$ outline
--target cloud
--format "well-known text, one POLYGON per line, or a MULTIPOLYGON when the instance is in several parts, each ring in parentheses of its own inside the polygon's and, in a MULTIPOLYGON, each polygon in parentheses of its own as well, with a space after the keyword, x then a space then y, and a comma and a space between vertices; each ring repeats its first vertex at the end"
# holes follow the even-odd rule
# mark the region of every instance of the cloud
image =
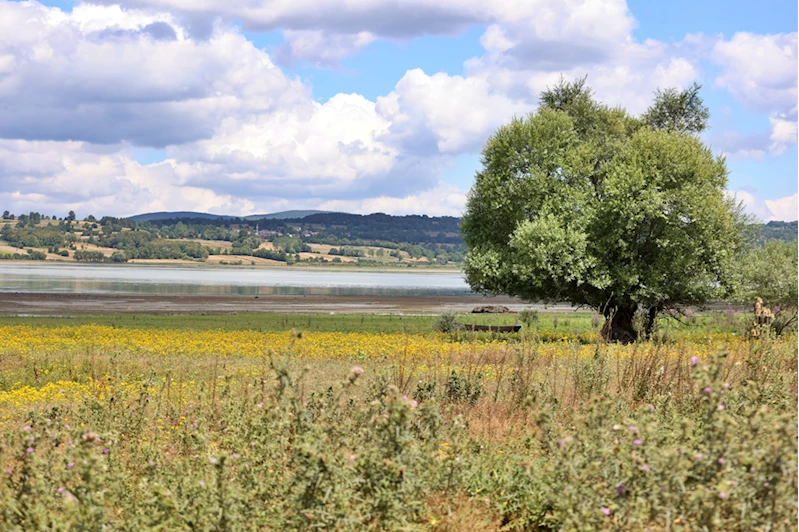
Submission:
POLYGON ((406 0, 402 2, 365 0, 332 0, 321 2, 310 0, 215 1, 209 0, 187 2, 183 0, 106 0, 108 4, 121 4, 131 8, 175 13, 179 17, 197 22, 202 20, 207 27, 219 21, 239 21, 250 31, 295 30, 318 30, 341 34, 355 34, 364 31, 386 38, 406 38, 434 34, 438 35, 453 34, 470 25, 510 15, 506 6, 499 6, 478 0, 406 0))
POLYGON ((765 203, 775 220, 792 221, 797 220, 797 213, 799 209, 798 194, 793 194, 793 195, 773 200, 765 200, 765 203))
MULTIPOLYGON (((340 94, 321 104, 312 99, 309 87, 285 76, 264 51, 258 49, 233 29, 220 29, 206 42, 187 37, 187 30, 167 15, 154 15, 137 11, 123 12, 117 7, 79 6, 70 14, 36 4, 0 3, 0 34, 7 36, 0 44, 0 105, 7 111, 0 118, 0 138, 62 143, 57 145, 95 151, 101 143, 116 151, 126 145, 166 147, 177 179, 184 186, 194 186, 240 197, 274 197, 277 189, 287 197, 359 197, 380 192, 381 184, 389 179, 388 188, 411 192, 396 185, 395 164, 414 158, 381 141, 391 125, 376 111, 374 103, 356 94, 340 94)), ((428 186, 434 178, 406 180, 410 187, 428 186)))
POLYGON ((439 183, 433 188, 402 197, 381 196, 360 201, 344 201, 340 200, 328 201, 320 204, 319 208, 325 210, 359 213, 365 214, 379 212, 398 215, 405 214, 425 214, 433 216, 461 216, 466 202, 466 191, 455 186, 439 183))
POLYGON ((797 121, 794 113, 794 119, 787 119, 778 114, 768 117, 772 127, 770 138, 771 142, 769 146, 770 152, 776 155, 780 154, 793 144, 797 143, 797 121))
POLYGON ((711 130, 710 135, 713 147, 720 150, 727 156, 736 159, 746 159, 763 160, 769 150, 770 140, 768 134, 763 134, 743 135, 739 131, 726 129, 718 132, 711 130))
POLYGON ((200 42, 185 38, 185 31, 164 15, 122 12, 118 7, 79 6, 69 14, 34 3, 0 2, 0 107, 5 108, 0 123, 0 137, 33 140, 81 141, 114 144, 125 141, 144 146, 158 147, 189 142, 211 136, 221 119, 246 107, 263 110, 286 102, 297 95, 307 97, 307 91, 298 81, 289 79, 262 53, 242 36, 232 31, 220 32, 208 41, 200 42))
POLYGON ((799 195, 795 194, 788 196, 771 200, 763 200, 759 199, 749 191, 741 190, 729 192, 738 202, 742 203, 746 212, 753 215, 758 219, 764 222, 773 221, 797 221, 799 210, 799 195))
POLYGON ((309 64, 319 67, 329 68, 335 66, 343 58, 353 55, 374 41, 375 37, 370 32, 359 32, 355 34, 330 34, 324 31, 312 30, 287 30, 283 32, 284 41, 275 54, 275 59, 277 63, 282 65, 309 64))
POLYGON ((123 216, 141 212, 169 210, 189 210, 241 214, 252 214, 255 209, 252 200, 227 194, 220 194, 212 189, 183 184, 172 162, 149 165, 142 165, 121 153, 95 153, 79 142, 0 140, 0 203, 17 212, 37 211, 47 215, 57 214, 62 215, 70 209, 78 213, 123 216))
MULTIPOLYGON (((534 32, 546 47, 528 50, 532 52, 545 50, 558 56, 574 54, 569 49, 577 49, 578 53, 613 50, 597 44, 628 35, 635 23, 624 0, 578 0, 567 2, 559 0, 529 0, 525 2, 486 2, 482 0, 382 0, 327 0, 323 2, 312 0, 199 1, 171 0, 96 0, 100 3, 114 5, 119 4, 134 10, 172 13, 194 38, 205 38, 212 33, 211 28, 222 23, 239 23, 248 31, 283 31, 286 39, 279 55, 278 61, 294 60, 326 66, 362 47, 366 34, 369 39, 405 40, 430 35, 455 35, 472 26, 522 24, 524 33, 534 32)), ((496 26, 491 35, 498 36, 496 26)))
POLYGON ((797 76, 797 33, 762 35, 740 32, 728 40, 721 39, 716 42, 710 53, 711 59, 722 67, 722 72, 715 80, 715 84, 726 89, 737 99, 749 108, 757 112, 768 113, 771 129, 769 151, 776 156, 797 142, 797 76))
POLYGON ((397 158, 397 150, 381 142, 381 137, 388 129, 389 123, 375 112, 375 104, 359 95, 338 94, 323 105, 308 99, 300 105, 272 112, 229 117, 224 119, 212 138, 169 149, 170 155, 180 162, 181 173, 188 182, 216 183, 216 187, 223 187, 258 196, 262 191, 279 189, 285 197, 318 196, 343 193, 361 188, 371 177, 384 175, 391 171, 397 158))
POLYGON ((439 73, 429 76, 418 68, 407 72, 389 95, 377 99, 377 110, 390 121, 392 125, 388 135, 391 142, 418 152, 430 151, 451 154, 477 151, 496 128, 514 116, 529 112, 533 108, 529 103, 511 98, 501 92, 493 90, 489 81, 482 77, 461 77, 439 73), (420 141, 428 145, 419 145, 420 141))
POLYGON ((575 79, 586 76, 598 100, 611 105, 620 105, 632 113, 641 113, 647 109, 657 88, 686 86, 700 77, 698 59, 691 54, 683 54, 683 44, 669 45, 656 41, 636 42, 629 33, 621 32, 627 26, 622 22, 607 20, 610 26, 619 29, 595 35, 589 40, 583 40, 576 34, 563 33, 561 41, 548 36, 544 38, 521 24, 510 25, 503 29, 501 46, 495 45, 496 31, 489 28, 484 35, 483 43, 487 48, 483 56, 470 59, 465 64, 467 78, 483 78, 489 83, 493 91, 523 100, 530 105, 535 105, 541 92, 559 82, 560 78, 575 79))
POLYGON ((184 210, 241 215, 298 208, 333 210, 362 213, 381 212, 392 214, 418 214, 459 216, 465 204, 466 190, 439 182, 428 183, 426 187, 415 187, 414 192, 394 196, 385 193, 366 198, 334 199, 306 194, 296 198, 286 197, 282 188, 274 186, 254 189, 252 194, 243 193, 241 189, 226 192, 214 179, 203 184, 195 179, 186 179, 203 166, 186 165, 171 159, 155 164, 141 165, 123 152, 95 152, 82 142, 0 140, 0 204, 14 212, 38 211, 50 215, 64 215, 69 209, 81 214, 125 216, 143 212, 184 210))
POLYGON ((785 111, 796 107, 797 99, 797 33, 769 35, 760 35, 741 32, 733 35, 731 39, 717 41, 711 52, 712 60, 723 67, 723 71, 715 80, 716 84, 727 89, 738 99, 757 111, 764 112, 785 111))

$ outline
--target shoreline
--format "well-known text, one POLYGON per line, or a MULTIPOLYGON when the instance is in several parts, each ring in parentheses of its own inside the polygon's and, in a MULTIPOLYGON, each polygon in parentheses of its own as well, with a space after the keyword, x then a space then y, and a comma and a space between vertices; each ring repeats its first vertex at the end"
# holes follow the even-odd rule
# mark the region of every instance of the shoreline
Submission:
MULTIPOLYGON (((385 272, 392 273, 402 272, 447 273, 463 273, 459 267, 409 265, 380 267, 374 266, 359 266, 355 263, 342 263, 338 265, 325 264, 321 265, 303 264, 299 265, 275 264, 258 265, 244 264, 230 264, 224 265, 190 261, 131 261, 124 263, 85 262, 54 260, 37 261, 27 260, 7 261, 0 261, 0 266, 7 265, 18 268, 49 266, 66 267, 136 268, 198 269, 226 271, 231 270, 251 270, 326 271, 332 272, 341 271, 385 272)), ((237 256, 232 260, 241 260, 237 256)))
POLYGON ((476 306, 489 305, 503 305, 515 313, 524 309, 546 310, 550 312, 572 312, 581 310, 567 304, 547 305, 525 303, 518 299, 505 296, 487 297, 479 295, 447 296, 315 295, 269 295, 247 296, 107 294, 28 292, 0 292, 0 315, 21 316, 55 316, 121 314, 222 314, 254 313, 309 314, 331 313, 358 314, 437 314, 448 311, 469 312, 476 306))

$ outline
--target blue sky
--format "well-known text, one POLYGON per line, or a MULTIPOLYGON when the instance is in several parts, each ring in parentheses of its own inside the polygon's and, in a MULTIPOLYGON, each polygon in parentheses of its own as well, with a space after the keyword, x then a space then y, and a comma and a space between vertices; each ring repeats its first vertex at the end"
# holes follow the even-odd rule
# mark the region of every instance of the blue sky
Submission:
POLYGON ((401 4, 387 1, 206 2, 202 11, 178 0, 0 2, 0 106, 12 111, 0 120, 0 201, 6 209, 124 215, 155 210, 191 210, 244 214, 302 208, 394 213, 459 214, 479 163, 479 150, 492 131, 513 116, 535 111, 539 93, 562 74, 568 78, 586 75, 599 100, 642 113, 656 88, 701 83, 712 118, 704 140, 727 158, 730 191, 761 219, 797 219, 797 2, 688 1, 654 2, 643 0, 563 3, 556 0, 533 0, 520 6, 472 0, 408 0, 401 4))

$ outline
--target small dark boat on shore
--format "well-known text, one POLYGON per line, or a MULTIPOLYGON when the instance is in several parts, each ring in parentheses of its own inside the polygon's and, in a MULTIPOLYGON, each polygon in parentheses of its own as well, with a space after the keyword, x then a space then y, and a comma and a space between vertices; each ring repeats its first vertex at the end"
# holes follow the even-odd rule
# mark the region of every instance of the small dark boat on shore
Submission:
POLYGON ((477 331, 494 332, 501 332, 505 333, 518 332, 522 329, 522 324, 508 325, 486 325, 464 324, 465 330, 479 332, 477 331))

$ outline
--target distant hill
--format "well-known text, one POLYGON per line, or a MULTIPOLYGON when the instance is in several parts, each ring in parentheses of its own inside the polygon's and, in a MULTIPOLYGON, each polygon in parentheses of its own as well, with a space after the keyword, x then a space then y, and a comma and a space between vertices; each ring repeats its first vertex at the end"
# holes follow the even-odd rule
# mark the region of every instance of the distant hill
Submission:
POLYGON ((162 212, 148 213, 131 216, 125 219, 133 221, 146 222, 162 220, 193 219, 226 220, 234 217, 229 216, 187 211, 182 211, 180 212, 162 212))
POLYGON ((219 215, 206 213, 186 211, 172 212, 160 212, 140 214, 128 217, 127 220, 145 222, 168 220, 190 219, 227 220, 240 219, 250 221, 254 221, 264 219, 301 219, 310 215, 327 213, 330 211, 312 210, 290 210, 280 212, 265 214, 259 214, 240 217, 228 215, 219 215))
MULTIPOLYGON (((433 217, 425 215, 394 216, 381 213, 365 215, 315 210, 289 210, 275 213, 259 214, 242 217, 194 212, 163 212, 142 214, 130 217, 128 221, 150 222, 159 227, 174 225, 178 221, 188 224, 217 225, 226 226, 257 222, 261 230, 293 232, 286 227, 303 227, 305 231, 312 231, 318 236, 314 240, 337 245, 348 244, 347 240, 450 244, 461 245, 462 241, 459 228, 460 218, 452 217, 433 217)), ((772 221, 765 224, 752 224, 750 228, 754 240, 760 244, 773 239, 789 242, 797 242, 797 222, 772 221)))
POLYGON ((760 226, 761 230, 758 241, 762 243, 768 240, 779 240, 787 242, 796 242, 799 236, 798 226, 799 226, 797 221, 788 222, 778 221, 772 221, 760 226))
POLYGON ((265 219, 302 219, 309 216, 319 214, 329 214, 331 211, 311 210, 290 210, 268 214, 259 214, 242 217, 242 219, 249 221, 253 221, 265 219))

